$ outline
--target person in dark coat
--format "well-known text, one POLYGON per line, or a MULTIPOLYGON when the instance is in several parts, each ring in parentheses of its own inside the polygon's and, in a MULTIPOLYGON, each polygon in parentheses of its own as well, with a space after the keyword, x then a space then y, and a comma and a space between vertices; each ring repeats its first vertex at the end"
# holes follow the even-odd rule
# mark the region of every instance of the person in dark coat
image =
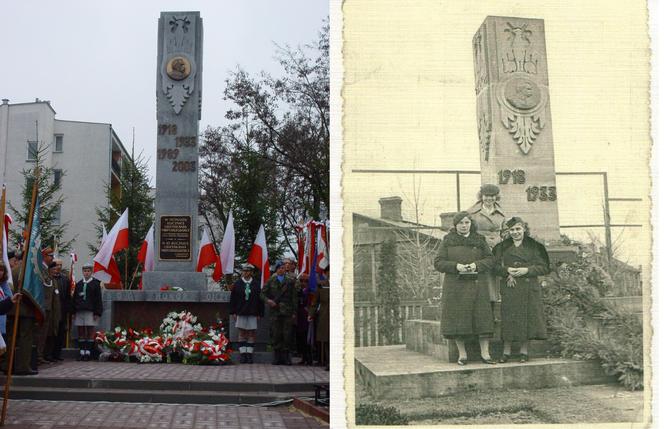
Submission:
POLYGON ((264 316, 264 305, 260 295, 261 291, 260 282, 256 279, 252 277, 254 267, 250 264, 243 264, 241 278, 236 281, 232 290, 230 300, 230 314, 234 319, 235 325, 238 330, 239 350, 241 354, 241 363, 253 363, 253 352, 258 326, 258 321, 264 316))
POLYGON ((43 364, 56 361, 52 357, 56 338, 58 333, 58 328, 61 315, 61 302, 59 296, 59 291, 57 282, 55 279, 57 267, 57 263, 52 260, 49 264, 46 278, 43 281, 44 306, 45 314, 44 322, 40 328, 37 342, 38 364, 43 364))
POLYGON ((325 370, 329 370, 329 311, 330 301, 329 278, 329 265, 325 270, 323 274, 319 279, 317 288, 313 295, 312 302, 309 308, 309 312, 310 320, 316 320, 316 334, 315 338, 317 343, 320 343, 321 348, 320 353, 321 357, 320 361, 320 365, 325 366, 325 370))
POLYGON ((276 262, 276 271, 270 278, 265 285, 261 293, 261 298, 270 308, 269 316, 270 320, 270 329, 271 343, 274 351, 273 362, 274 365, 291 365, 290 351, 292 350, 292 339, 293 323, 296 319, 298 300, 298 293, 295 281, 291 276, 286 275, 286 267, 281 260, 276 262))
MULTIPOLYGON (((309 276, 307 273, 300 273, 298 280, 298 304, 296 321, 295 325, 296 331, 296 345, 298 353, 303 357, 299 365, 313 365, 313 338, 310 338, 310 330, 314 328, 309 326, 314 324, 310 319, 309 314, 309 300, 310 295, 308 290, 309 276)), ((313 337, 313 332, 311 332, 311 337, 313 337)))
POLYGON ((494 258, 485 238, 478 234, 468 212, 463 211, 456 214, 453 219, 454 226, 444 238, 434 262, 435 269, 445 274, 443 285, 441 331, 445 338, 455 340, 459 353, 458 365, 465 365, 468 361, 465 345, 466 340, 479 338, 482 361, 488 364, 495 364, 489 353, 489 338, 493 335, 494 325, 487 283, 489 276, 493 275, 494 258))
POLYGON ((511 236, 495 246, 493 252, 496 259, 496 273, 503 278, 501 293, 502 297, 502 338, 504 346, 503 355, 499 362, 504 363, 510 359, 512 342, 517 342, 521 344, 519 360, 525 363, 528 359, 528 341, 536 339, 546 339, 546 330, 541 293, 541 287, 537 277, 550 273, 548 254, 544 246, 530 237, 527 224, 520 217, 514 217, 505 222, 511 236))
POLYGON ((52 355, 46 357, 47 360, 62 361, 62 350, 65 345, 67 334, 69 327, 69 322, 73 309, 68 272, 62 272, 62 259, 53 259, 57 265, 53 281, 57 285, 58 295, 60 302, 60 319, 58 323, 57 334, 53 348, 52 355))
POLYGON ((91 352, 94 346, 94 329, 102 315, 103 311, 103 306, 101 292, 101 286, 100 281, 92 277, 93 268, 92 264, 87 263, 82 266, 83 279, 77 282, 72 299, 75 314, 74 319, 74 324, 77 328, 78 332, 79 354, 78 360, 89 361, 91 356, 91 352))

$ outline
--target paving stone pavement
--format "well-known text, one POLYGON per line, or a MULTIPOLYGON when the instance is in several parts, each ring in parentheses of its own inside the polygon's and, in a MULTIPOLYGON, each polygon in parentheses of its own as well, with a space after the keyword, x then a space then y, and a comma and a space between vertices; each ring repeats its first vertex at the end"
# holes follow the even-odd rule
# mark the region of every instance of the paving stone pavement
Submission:
POLYGON ((160 363, 154 364, 147 364, 112 362, 99 362, 93 361, 87 362, 66 361, 59 363, 39 366, 39 374, 31 377, 37 378, 42 377, 76 379, 120 379, 153 380, 201 381, 212 382, 241 382, 264 383, 290 383, 329 382, 329 373, 318 367, 311 367, 294 365, 290 366, 276 366, 268 364, 205 366, 160 363))
POLYGON ((325 428, 329 426, 313 417, 305 416, 289 407, 242 407, 223 405, 193 405, 91 402, 16 400, 10 400, 4 428, 21 429, 120 429, 124 428, 141 429, 163 428, 176 429, 259 429, 263 428, 278 429, 304 429, 325 428))

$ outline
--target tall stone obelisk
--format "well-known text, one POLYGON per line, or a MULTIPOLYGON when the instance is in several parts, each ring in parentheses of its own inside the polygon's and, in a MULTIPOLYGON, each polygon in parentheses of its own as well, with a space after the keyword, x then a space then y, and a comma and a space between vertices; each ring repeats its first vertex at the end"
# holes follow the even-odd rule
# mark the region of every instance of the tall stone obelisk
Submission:
POLYGON ((158 289, 165 285, 181 287, 186 290, 203 290, 206 285, 206 276, 195 271, 198 246, 198 205, 199 199, 198 176, 198 135, 201 110, 202 78, 202 41, 203 27, 199 12, 162 12, 159 19, 157 75, 157 161, 155 207, 155 272, 144 273, 143 283, 146 290, 158 289))
POLYGON ((473 38, 478 134, 480 147, 482 182, 496 184, 501 188, 501 204, 507 216, 519 215, 530 224, 532 235, 546 242, 560 240, 551 114, 549 100, 549 87, 544 25, 544 20, 538 19, 488 16, 473 38))

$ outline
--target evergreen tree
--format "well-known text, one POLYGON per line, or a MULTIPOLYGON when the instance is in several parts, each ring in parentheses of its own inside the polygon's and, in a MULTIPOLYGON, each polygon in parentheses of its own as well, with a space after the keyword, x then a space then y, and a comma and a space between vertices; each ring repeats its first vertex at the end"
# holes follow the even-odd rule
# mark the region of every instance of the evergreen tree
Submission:
MULTIPOLYGON (((14 220, 13 224, 21 228, 27 228, 34 181, 37 168, 40 169, 38 188, 38 194, 40 202, 40 235, 43 248, 47 246, 53 247, 57 245, 58 252, 65 252, 70 249, 75 238, 64 240, 69 222, 61 222, 61 207, 65 199, 61 192, 61 182, 66 173, 63 169, 58 179, 54 178, 54 168, 45 167, 44 157, 51 146, 40 144, 37 150, 35 167, 21 172, 25 180, 22 189, 22 198, 20 207, 16 207, 13 203, 9 202, 8 206, 14 220)), ((20 244, 23 239, 22 230, 11 229, 10 234, 15 243, 20 244)))
MULTIPOLYGON (((97 254, 104 227, 109 231, 127 207, 129 211, 128 221, 129 225, 129 249, 116 254, 116 262, 125 283, 124 287, 128 288, 132 282, 132 276, 138 267, 137 255, 148 231, 154 220, 154 197, 150 187, 147 162, 141 153, 136 157, 132 146, 132 152, 129 158, 122 161, 121 176, 119 192, 106 185, 107 206, 96 208, 98 221, 95 227, 99 241, 87 244, 93 254, 97 254)), ((132 287, 136 288, 138 284, 138 272, 132 287)))
POLYGON ((397 249, 395 240, 387 240, 382 243, 379 256, 378 283, 377 295, 379 307, 379 312, 378 323, 379 333, 384 337, 387 344, 396 344, 398 340, 398 333, 401 325, 400 304, 400 291, 397 282, 397 249))

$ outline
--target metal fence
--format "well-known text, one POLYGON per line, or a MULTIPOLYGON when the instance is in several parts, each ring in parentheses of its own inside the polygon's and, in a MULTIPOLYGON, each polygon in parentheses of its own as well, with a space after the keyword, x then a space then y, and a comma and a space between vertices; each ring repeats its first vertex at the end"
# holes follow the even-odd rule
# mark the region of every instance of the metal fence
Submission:
POLYGON ((421 319, 423 315, 423 308, 429 305, 426 301, 403 301, 399 308, 399 315, 401 322, 396 337, 396 342, 390 343, 380 331, 378 323, 380 313, 382 309, 378 304, 365 302, 363 303, 355 303, 354 310, 354 320, 355 342, 355 347, 379 346, 397 344, 403 344, 405 341, 405 321, 413 319, 421 319))

